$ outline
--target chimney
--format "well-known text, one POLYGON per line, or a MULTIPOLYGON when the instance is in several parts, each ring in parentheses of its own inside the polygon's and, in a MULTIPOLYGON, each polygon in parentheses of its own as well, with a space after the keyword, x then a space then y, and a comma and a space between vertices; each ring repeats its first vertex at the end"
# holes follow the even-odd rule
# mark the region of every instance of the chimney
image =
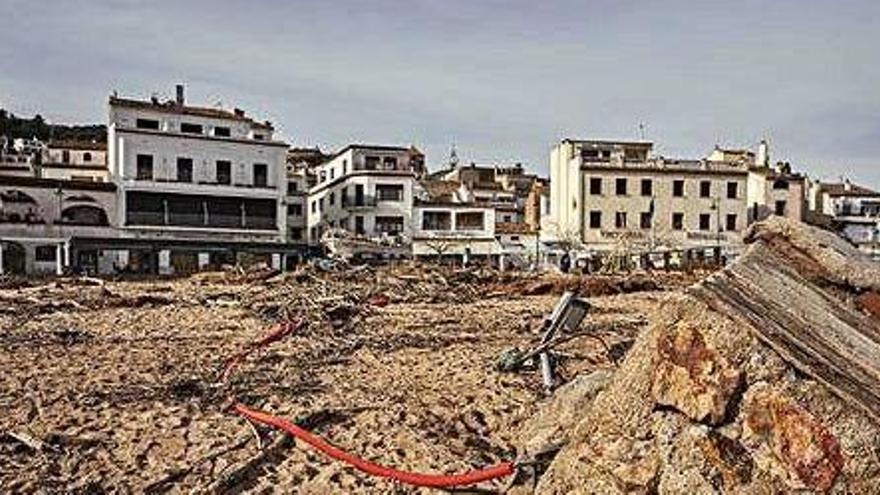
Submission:
POLYGON ((185 95, 184 91, 185 89, 183 84, 176 84, 176 104, 179 106, 184 106, 185 102, 185 95))
POLYGON ((851 181, 847 178, 845 178, 844 181, 844 190, 848 192, 850 192, 852 189, 852 185, 851 181))
POLYGON ((769 148, 768 144, 766 140, 762 139, 759 144, 758 149, 757 157, 756 161, 758 166, 765 167, 769 166, 769 148))
POLYGON ((239 117, 244 117, 245 113, 244 110, 243 110, 239 108, 234 108, 234 115, 238 116, 239 117))

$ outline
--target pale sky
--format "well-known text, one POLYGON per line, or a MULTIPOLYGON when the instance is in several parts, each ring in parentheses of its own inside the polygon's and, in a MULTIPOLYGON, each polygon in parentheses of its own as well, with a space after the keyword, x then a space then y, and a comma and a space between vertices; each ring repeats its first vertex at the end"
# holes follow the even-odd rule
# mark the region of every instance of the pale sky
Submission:
POLYGON ((0 105, 20 115, 41 114, 52 122, 85 123, 106 121, 106 97, 115 89, 122 96, 148 98, 153 92, 172 97, 175 83, 185 82, 189 104, 239 106, 258 118, 271 120, 289 144, 332 150, 351 142, 416 145, 425 151, 432 170, 444 163, 454 142, 463 163, 522 162, 533 170, 546 174, 550 148, 562 138, 639 139, 639 122, 663 156, 694 158, 705 156, 716 143, 731 147, 752 146, 763 137, 770 139, 772 156, 816 177, 834 179, 844 174, 873 188, 880 186, 880 2, 799 0, 699 2, 559 1, 391 0, 158 1, 0 0, 0 105))

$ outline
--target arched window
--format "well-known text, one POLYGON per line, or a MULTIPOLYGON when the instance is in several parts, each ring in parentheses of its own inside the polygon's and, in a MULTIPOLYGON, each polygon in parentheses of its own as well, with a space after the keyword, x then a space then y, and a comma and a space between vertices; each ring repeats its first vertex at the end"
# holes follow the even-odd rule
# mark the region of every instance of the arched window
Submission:
POLYGON ((90 152, 84 152, 82 156, 83 162, 91 162, 92 158, 92 156, 90 152))
POLYGON ((107 215, 104 210, 98 207, 89 205, 78 205, 66 208, 62 212, 61 219, 61 223, 76 225, 105 226, 109 224, 107 215))
POLYGON ((7 203, 26 203, 35 204, 37 203, 35 199, 29 195, 19 190, 8 190, 0 194, 0 201, 7 203))

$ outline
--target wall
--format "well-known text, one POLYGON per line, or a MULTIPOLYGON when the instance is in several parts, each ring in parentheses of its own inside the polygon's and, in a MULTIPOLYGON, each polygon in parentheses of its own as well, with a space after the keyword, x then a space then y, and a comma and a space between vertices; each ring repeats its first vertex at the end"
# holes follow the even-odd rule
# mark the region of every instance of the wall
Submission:
POLYGON ((739 243, 739 232, 746 227, 746 174, 693 173, 671 170, 660 170, 652 168, 632 169, 604 169, 592 168, 584 171, 582 183, 586 195, 584 213, 584 242, 600 249, 619 245, 617 235, 625 235, 634 244, 649 245, 653 236, 655 246, 684 247, 695 245, 715 245, 718 241, 718 220, 723 228, 719 238, 725 243, 739 243), (654 202, 653 229, 640 229, 640 213, 648 212, 653 195, 654 202), (590 181, 592 177, 602 178, 602 195, 590 194, 590 181), (615 189, 617 178, 627 178, 627 196, 617 196, 615 189), (601 211, 601 229, 590 228, 590 211, 601 211), (615 222, 615 212, 626 212, 627 229, 616 229, 615 222), (672 226, 672 213, 684 213, 683 230, 675 230, 672 226), (675 180, 684 180, 684 197, 673 197, 673 184, 675 180), (653 180, 651 196, 641 196, 641 179, 653 180), (728 213, 736 215, 736 231, 724 232, 728 213), (711 183, 710 198, 700 197, 700 182, 706 180, 711 183), (737 199, 727 199, 727 182, 737 183, 737 199), (699 214, 709 214, 709 230, 699 230, 699 214), (712 209, 716 201, 719 206, 718 210, 712 209))

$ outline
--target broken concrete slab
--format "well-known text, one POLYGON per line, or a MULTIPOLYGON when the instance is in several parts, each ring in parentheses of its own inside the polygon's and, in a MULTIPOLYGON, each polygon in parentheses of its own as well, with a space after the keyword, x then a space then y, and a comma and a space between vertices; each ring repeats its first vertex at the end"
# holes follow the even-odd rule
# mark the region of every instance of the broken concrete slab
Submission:
POLYGON ((857 305, 855 298, 880 286, 880 268, 832 234, 776 217, 751 229, 747 251, 727 268, 682 292, 667 295, 655 320, 639 338, 609 382, 585 410, 569 439, 538 483, 536 493, 658 492, 663 493, 736 493, 801 491, 875 492, 880 486, 880 381, 880 329, 866 308, 857 305))

